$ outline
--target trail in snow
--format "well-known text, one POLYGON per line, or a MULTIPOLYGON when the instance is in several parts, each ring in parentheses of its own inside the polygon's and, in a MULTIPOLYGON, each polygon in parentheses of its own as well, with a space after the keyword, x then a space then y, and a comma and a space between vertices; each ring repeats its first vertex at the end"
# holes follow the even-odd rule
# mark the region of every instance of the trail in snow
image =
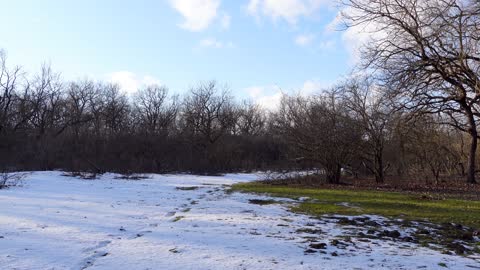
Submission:
MULTIPOLYGON (((255 199, 269 199, 263 196, 237 193, 228 194, 224 190, 233 183, 255 180, 258 176, 251 174, 241 174, 212 177, 184 175, 152 175, 151 179, 133 181, 119 180, 112 174, 103 175, 100 180, 83 180, 61 176, 61 172, 37 172, 30 175, 21 186, 0 191, 0 269, 212 269, 445 269, 440 264, 444 264, 451 269, 469 269, 480 268, 480 263, 475 259, 445 254, 410 243, 380 240, 332 246, 330 242, 352 232, 361 231, 365 228, 339 225, 330 219, 315 219, 291 213, 282 205, 256 205, 248 202, 255 199), (319 252, 309 254, 309 248, 312 243, 319 247, 319 252)), ((381 217, 369 217, 381 222, 381 217)))

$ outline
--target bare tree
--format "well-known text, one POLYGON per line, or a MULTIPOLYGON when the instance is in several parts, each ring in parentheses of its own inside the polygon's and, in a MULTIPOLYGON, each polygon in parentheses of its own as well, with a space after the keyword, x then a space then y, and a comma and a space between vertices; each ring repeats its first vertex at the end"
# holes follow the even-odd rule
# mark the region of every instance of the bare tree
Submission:
POLYGON ((355 120, 349 116, 344 106, 340 102, 338 95, 338 91, 335 90, 322 96, 306 98, 301 96, 293 96, 295 97, 284 96, 282 100, 280 110, 276 117, 276 121, 280 131, 297 154, 296 159, 309 161, 320 166, 325 173, 329 183, 336 184, 340 183, 342 169, 348 168, 350 163, 357 152, 358 147, 361 143, 361 132, 355 120))
POLYGON ((183 117, 186 127, 195 135, 199 135, 202 139, 200 143, 206 145, 213 144, 224 135, 233 129, 236 120, 235 109, 231 101, 231 97, 226 89, 220 90, 216 82, 214 80, 206 83, 202 83, 197 87, 191 90, 190 95, 184 101, 183 117))
POLYGON ((27 176, 27 173, 11 172, 6 171, 8 170, 3 170, 1 171, 0 172, 0 189, 6 188, 10 186, 14 186, 18 184, 18 182, 27 176))
POLYGON ((64 114, 63 89, 63 84, 58 73, 53 72, 50 66, 43 65, 40 73, 34 77, 32 82, 30 100, 32 106, 31 115, 29 119, 30 123, 37 132, 37 137, 41 137, 56 130, 61 125, 62 115, 64 114))
POLYGON ((238 111, 238 115, 237 128, 239 133, 243 135, 258 135, 263 132, 265 127, 266 121, 266 115, 259 105, 254 103, 251 101, 243 101, 238 111))
POLYGON ((104 101, 103 104, 103 116, 105 120, 105 126, 110 135, 119 133, 127 128, 130 108, 127 98, 125 94, 120 92, 120 87, 115 84, 106 84, 108 85, 103 85, 101 95, 104 101))
MULTIPOLYGON (((408 150, 415 157, 412 167, 420 171, 419 173, 427 180, 431 174, 437 185, 439 183, 442 175, 451 176, 459 164, 460 158, 460 154, 451 142, 454 137, 447 126, 440 127, 440 121, 429 115, 416 118, 414 122, 407 125, 406 130, 401 131, 406 134, 408 141, 406 146, 408 150)), ((454 133, 453 135, 459 135, 454 133)))
POLYGON ((4 132, 8 129, 16 130, 16 125, 11 121, 16 118, 19 111, 14 109, 14 108, 19 100, 18 92, 21 85, 20 80, 24 79, 23 78, 23 74, 19 66, 9 69, 6 62, 6 55, 4 51, 0 49, 0 133, 4 132))
POLYGON ((204 167, 208 167, 207 171, 217 171, 219 164, 227 162, 229 160, 222 160, 221 156, 214 153, 216 147, 219 140, 229 134, 233 134, 236 121, 236 110, 228 91, 226 88, 220 89, 215 81, 212 81, 204 83, 200 83, 197 87, 192 89, 189 95, 185 98, 183 106, 182 115, 183 129, 189 139, 192 146, 199 148, 199 151, 203 153, 202 159, 205 163, 204 167))
POLYGON ((343 14, 347 27, 364 27, 373 30, 374 37, 365 46, 362 53, 364 66, 378 71, 389 86, 392 94, 404 108, 423 113, 441 113, 450 116, 448 124, 469 134, 471 138, 471 144, 468 162, 467 182, 476 183, 475 174, 477 143, 479 137, 477 125, 480 115, 480 3, 474 0, 349 0, 343 3, 348 7, 343 14))
POLYGON ((385 163, 384 153, 385 145, 391 131, 391 126, 395 116, 395 113, 385 92, 380 85, 376 84, 369 76, 362 76, 347 80, 342 84, 344 99, 344 103, 358 121, 364 131, 366 140, 365 147, 362 152, 366 155, 366 161, 364 164, 367 168, 375 177, 376 183, 383 183, 385 180, 385 175, 389 165, 385 163))
POLYGON ((85 80, 84 81, 74 82, 70 83, 66 91, 67 92, 66 103, 66 113, 64 122, 60 129, 57 132, 57 134, 61 134, 65 129, 70 128, 74 131, 73 132, 77 138, 79 137, 81 126, 86 124, 92 120, 93 116, 90 110, 89 111, 91 102, 95 99, 96 93, 95 83, 91 81, 85 80))
POLYGON ((164 86, 152 85, 138 91, 134 97, 135 108, 142 126, 151 134, 167 134, 169 130, 175 122, 178 112, 177 97, 172 97, 169 101, 168 92, 168 88, 164 86))

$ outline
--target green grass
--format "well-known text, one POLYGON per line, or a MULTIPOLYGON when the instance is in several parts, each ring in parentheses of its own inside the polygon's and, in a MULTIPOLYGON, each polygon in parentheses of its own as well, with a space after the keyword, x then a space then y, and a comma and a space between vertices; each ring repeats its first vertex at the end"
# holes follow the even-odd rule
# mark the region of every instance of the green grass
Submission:
POLYGON ((184 218, 186 217, 184 216, 177 216, 171 221, 173 222, 177 222, 183 219, 184 218))
POLYGON ((436 223, 453 223, 460 224, 476 228, 480 228, 480 201, 471 201, 459 199, 448 199, 436 200, 424 199, 421 195, 392 192, 325 189, 298 188, 283 186, 274 186, 255 182, 238 184, 233 186, 231 190, 236 191, 256 193, 266 193, 278 197, 296 198, 303 197, 308 197, 315 200, 308 200, 299 204, 291 209, 294 211, 314 215, 334 214, 349 215, 374 214, 394 218, 400 218, 408 220, 424 220, 436 223), (341 203, 348 203, 350 207, 339 205, 341 203))
POLYGON ((253 199, 249 200, 249 203, 261 205, 267 205, 280 203, 278 201, 269 199, 270 200, 262 200, 256 199, 253 199))

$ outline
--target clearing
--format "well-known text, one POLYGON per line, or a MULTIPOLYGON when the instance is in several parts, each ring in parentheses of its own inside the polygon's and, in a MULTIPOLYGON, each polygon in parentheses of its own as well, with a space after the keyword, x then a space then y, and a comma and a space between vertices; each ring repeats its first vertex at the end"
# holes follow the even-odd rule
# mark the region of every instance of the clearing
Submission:
MULTIPOLYGON (((441 244, 428 246, 420 240, 435 239, 434 235, 443 229, 427 223, 399 220, 396 213, 376 213, 392 217, 387 218, 362 212, 362 202, 339 199, 334 202, 327 198, 342 198, 335 194, 311 194, 304 196, 278 194, 262 195, 229 191, 231 185, 256 180, 259 176, 252 174, 229 174, 221 177, 182 175, 149 175, 149 179, 131 180, 116 179, 115 174, 105 174, 95 181, 63 176, 61 172, 36 172, 31 174, 18 186, 0 191, 0 269, 249 269, 476 269, 480 269, 480 257, 472 243, 478 243, 478 237, 473 234, 456 240, 450 253, 441 244), (357 216, 340 216, 314 205, 322 198, 337 212, 357 216), (298 211, 316 214, 328 214, 315 219, 298 211), (461 245, 465 250, 458 250, 461 245)), ((243 191, 249 186, 239 184, 243 191)), ((275 193, 270 190, 260 190, 260 192, 275 193)), ((465 222, 475 222, 475 216, 465 222)))

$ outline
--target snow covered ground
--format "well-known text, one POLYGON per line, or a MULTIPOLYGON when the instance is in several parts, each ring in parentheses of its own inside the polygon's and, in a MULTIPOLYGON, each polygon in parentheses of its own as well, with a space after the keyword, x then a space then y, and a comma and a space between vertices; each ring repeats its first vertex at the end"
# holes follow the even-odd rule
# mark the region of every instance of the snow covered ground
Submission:
MULTIPOLYGON (((444 254, 409 243, 390 241, 357 242, 347 247, 328 245, 319 252, 309 254, 309 239, 315 237, 327 244, 351 230, 363 229, 341 226, 328 219, 319 220, 289 212, 284 206, 278 204, 260 205, 249 203, 251 199, 269 199, 258 195, 225 192, 229 185, 239 182, 255 180, 257 175, 241 174, 212 177, 184 175, 152 175, 150 179, 131 181, 115 179, 115 175, 107 174, 95 181, 62 176, 62 172, 36 172, 28 176, 21 185, 0 191, 0 269, 183 269, 446 269, 480 269, 480 261, 470 258, 444 254)), ((370 217, 380 222, 381 217, 370 217)))

